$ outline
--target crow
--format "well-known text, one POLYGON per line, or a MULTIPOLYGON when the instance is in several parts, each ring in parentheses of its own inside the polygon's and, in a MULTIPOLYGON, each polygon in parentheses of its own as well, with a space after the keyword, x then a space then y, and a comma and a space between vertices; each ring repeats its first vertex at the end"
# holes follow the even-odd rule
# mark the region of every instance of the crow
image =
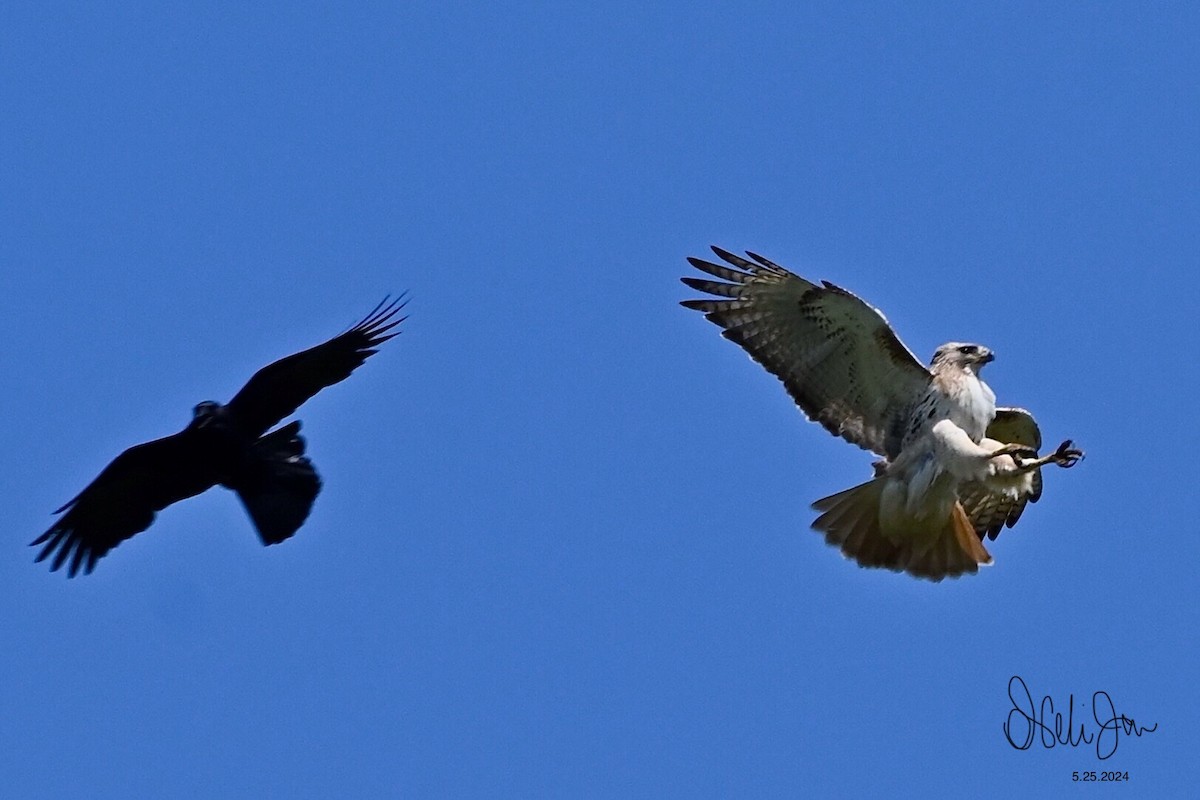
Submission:
POLYGON ((258 371, 227 405, 207 400, 195 406, 191 422, 179 433, 129 448, 114 459, 81 493, 53 513, 63 515, 30 546, 43 546, 34 561, 39 563, 52 555, 51 572, 69 562, 68 575, 73 578, 80 569, 91 574, 97 561, 116 545, 151 526, 157 511, 219 485, 235 492, 246 509, 264 545, 277 544, 291 537, 307 518, 322 483, 306 453, 298 421, 270 430, 322 389, 344 380, 397 331, 389 332, 407 318, 396 316, 407 303, 403 294, 393 300, 386 298, 359 323, 324 343, 279 360, 258 371))

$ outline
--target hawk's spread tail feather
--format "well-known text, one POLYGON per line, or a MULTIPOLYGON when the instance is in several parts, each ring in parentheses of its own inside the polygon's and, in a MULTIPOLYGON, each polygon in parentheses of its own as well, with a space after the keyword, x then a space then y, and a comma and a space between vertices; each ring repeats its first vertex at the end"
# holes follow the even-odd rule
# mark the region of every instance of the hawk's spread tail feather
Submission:
POLYGON ((235 481, 227 485, 238 494, 264 545, 277 544, 291 537, 306 519, 321 487, 321 482, 310 460, 304 456, 304 439, 298 435, 300 422, 294 422, 261 438, 252 446, 247 462, 235 481))
POLYGON ((880 523, 880 501, 887 479, 880 477, 863 484, 816 501, 812 507, 823 513, 811 524, 814 529, 823 533, 828 544, 838 547, 845 556, 853 559, 862 566, 901 571, 936 582, 948 577, 977 572, 979 564, 990 564, 992 559, 980 542, 960 504, 954 504, 948 517, 941 522, 941 529, 932 537, 921 537, 908 541, 894 541, 885 534, 880 523))
POLYGON ((813 524, 813 528, 825 532, 827 543, 838 547, 848 557, 852 558, 863 566, 893 568, 899 556, 899 547, 887 539, 883 534, 879 524, 879 504, 884 482, 880 480, 873 480, 864 484, 817 501, 812 507, 825 512, 813 524))

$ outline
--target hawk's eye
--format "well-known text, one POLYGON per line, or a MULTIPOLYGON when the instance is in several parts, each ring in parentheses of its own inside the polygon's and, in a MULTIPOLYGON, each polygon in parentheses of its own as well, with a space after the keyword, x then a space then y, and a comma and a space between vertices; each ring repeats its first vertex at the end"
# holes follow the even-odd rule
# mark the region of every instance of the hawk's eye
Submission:
POLYGON ((966 355, 973 353, 977 349, 973 346, 969 345, 964 345, 957 348, 959 353, 966 355))

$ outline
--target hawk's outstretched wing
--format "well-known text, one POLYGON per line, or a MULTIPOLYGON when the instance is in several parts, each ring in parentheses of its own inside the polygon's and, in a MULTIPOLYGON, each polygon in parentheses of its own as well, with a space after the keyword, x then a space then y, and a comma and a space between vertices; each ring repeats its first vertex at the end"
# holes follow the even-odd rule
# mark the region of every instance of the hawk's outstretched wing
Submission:
MULTIPOLYGON (((959 485, 959 499, 980 539, 986 537, 995 540, 1004 526, 1011 528, 1016 524, 1029 502, 1036 502, 1041 497, 1043 484, 1040 467, 1032 470, 1030 491, 1020 492, 1014 498, 1010 493, 992 490, 983 482, 970 482, 959 485)), ((987 438, 1005 444, 1013 443, 1039 449, 1042 443, 1040 431, 1032 415, 1027 410, 1016 408, 998 408, 995 417, 986 432, 987 438)))
POLYGON ((259 370, 225 407, 246 433, 257 437, 262 435, 322 389, 344 380, 371 355, 377 352, 374 348, 396 335, 388 332, 406 318, 392 319, 406 304, 403 294, 389 303, 387 298, 362 320, 350 329, 322 344, 279 360, 259 370))
POLYGON ((695 258, 687 259, 698 269, 726 282, 686 277, 681 280, 690 287, 724 299, 686 300, 681 305, 704 312, 707 319, 725 329, 722 335, 743 347, 754 359, 782 381, 791 396, 808 417, 848 441, 889 458, 895 458, 916 403, 925 396, 931 381, 930 373, 897 337, 881 313, 849 292, 825 281, 818 286, 751 252, 750 261, 713 246, 714 253, 736 269, 695 258))
POLYGON ((72 578, 81 568, 89 574, 99 559, 119 543, 148 528, 154 519, 155 513, 176 502, 199 494, 215 485, 218 476, 212 469, 211 461, 198 454, 192 428, 177 434, 131 447, 117 457, 77 496, 55 512, 64 514, 44 533, 32 542, 32 546, 44 545, 34 562, 40 562, 56 551, 50 570, 56 571, 70 558, 68 573, 72 578))

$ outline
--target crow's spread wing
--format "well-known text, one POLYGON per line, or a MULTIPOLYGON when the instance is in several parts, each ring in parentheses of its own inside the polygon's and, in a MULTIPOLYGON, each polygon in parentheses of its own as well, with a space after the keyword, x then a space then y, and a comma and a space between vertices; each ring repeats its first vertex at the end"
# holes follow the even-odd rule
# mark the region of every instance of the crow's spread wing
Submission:
POLYGON ((894 333, 881 313, 849 292, 825 281, 818 286, 756 254, 747 253, 751 261, 713 246, 715 254, 734 268, 690 257, 692 266, 725 282, 686 277, 681 280, 690 287, 722 299, 686 300, 681 305, 705 313, 707 319, 724 329, 723 335, 743 347, 751 357, 782 381, 792 398, 806 414, 836 436, 890 458, 895 457, 915 406, 929 390, 931 375, 894 333))
POLYGON ((404 321, 405 317, 393 318, 407 304, 402 295, 389 303, 387 298, 362 320, 348 330, 322 344, 279 360, 258 371, 225 407, 243 431, 256 437, 262 435, 322 389, 344 380, 371 355, 377 352, 374 348, 398 334, 387 332, 404 321))
POLYGON ((148 528, 158 511, 176 502, 198 494, 216 484, 217 475, 194 429, 189 428, 177 434, 132 447, 118 456, 77 496, 55 512, 63 514, 49 529, 30 544, 43 547, 35 560, 39 562, 54 555, 50 570, 56 571, 69 560, 68 574, 72 577, 81 569, 90 574, 98 560, 119 543, 148 528))

